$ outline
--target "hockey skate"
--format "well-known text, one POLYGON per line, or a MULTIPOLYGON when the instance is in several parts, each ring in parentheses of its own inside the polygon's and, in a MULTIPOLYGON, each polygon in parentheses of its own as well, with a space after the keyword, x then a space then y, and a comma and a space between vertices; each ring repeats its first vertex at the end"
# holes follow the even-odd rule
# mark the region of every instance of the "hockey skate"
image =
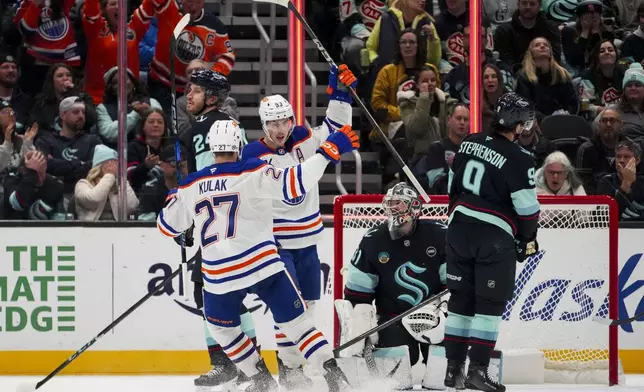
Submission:
POLYGON ((453 360, 448 360, 445 377, 444 384, 448 391, 453 390, 465 390, 464 379, 465 381, 465 372, 464 368, 466 363, 453 360))
POLYGON ((279 390, 279 386, 277 382, 273 377, 270 372, 267 368, 265 363, 263 359, 259 359, 261 360, 256 364, 256 369, 260 372, 250 377, 250 385, 246 387, 245 392, 275 392, 279 390))
POLYGON ((342 392, 349 391, 351 387, 346 376, 337 364, 336 360, 333 358, 324 362, 323 367, 325 371, 324 377, 327 383, 330 392, 342 392))
POLYGON ((303 390, 310 389, 313 385, 312 380, 305 375, 302 366, 292 369, 286 366, 278 356, 277 361, 278 361, 279 377, 279 385, 287 390, 303 390))
POLYGON ((236 379, 239 373, 240 373, 235 365, 226 355, 223 351, 212 353, 213 369, 207 373, 198 377, 198 378, 194 380, 194 385, 198 387, 212 387, 224 384, 236 379))
POLYGON ((465 388, 487 392, 503 392, 506 390, 505 386, 492 380, 489 375, 486 366, 470 364, 468 371, 467 377, 464 384, 465 388))

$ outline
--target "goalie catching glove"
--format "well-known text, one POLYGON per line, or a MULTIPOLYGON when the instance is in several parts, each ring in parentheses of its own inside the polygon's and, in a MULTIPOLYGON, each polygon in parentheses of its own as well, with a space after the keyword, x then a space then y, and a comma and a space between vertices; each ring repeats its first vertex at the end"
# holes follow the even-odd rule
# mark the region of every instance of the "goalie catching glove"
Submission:
POLYGON ((350 125, 346 125, 335 132, 331 133, 324 143, 318 148, 316 152, 321 154, 334 164, 337 164, 340 160, 340 156, 345 153, 353 150, 359 148, 359 139, 355 132, 352 130, 350 125))
MULTIPOLYGON (((334 302, 340 325, 341 344, 346 342, 377 326, 376 312, 374 306, 370 304, 356 304, 355 307, 347 300, 339 300, 334 301, 334 302)), ((365 346, 365 339, 355 344, 340 352, 340 357, 362 356, 365 346)), ((375 346, 378 341, 378 334, 374 333, 368 337, 375 346)))
POLYGON ((517 256, 517 261, 522 264, 526 258, 534 254, 539 251, 539 246, 537 240, 529 241, 524 241, 519 239, 515 239, 515 248, 517 256))
POLYGON ((443 341, 445 332, 445 326, 447 315, 447 304, 450 296, 449 292, 447 292, 435 301, 426 305, 410 314, 402 318, 402 324, 412 337, 422 343, 427 343, 433 345, 439 344, 443 341))

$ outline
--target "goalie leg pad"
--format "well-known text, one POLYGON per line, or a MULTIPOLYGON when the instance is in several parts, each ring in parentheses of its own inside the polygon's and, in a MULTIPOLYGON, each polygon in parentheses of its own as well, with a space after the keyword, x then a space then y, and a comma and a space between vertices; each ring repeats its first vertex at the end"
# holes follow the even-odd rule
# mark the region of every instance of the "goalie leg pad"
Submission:
MULTIPOLYGON (((340 343, 343 344, 348 341, 373 328, 377 325, 375 309, 372 304, 356 304, 355 309, 349 300, 337 300, 333 302, 339 319, 340 327, 340 343)), ((362 355, 365 343, 363 339, 363 341, 358 342, 339 353, 340 357, 350 357, 356 355, 362 355)), ((371 342, 375 345, 378 341, 378 334, 376 333, 370 336, 371 342)))
POLYGON ((374 350, 374 358, 379 376, 376 380, 369 370, 366 361, 360 357, 335 358, 338 364, 346 375, 352 387, 357 389, 372 390, 405 390, 413 388, 412 369, 409 359, 409 349, 407 345, 394 347, 382 348, 374 350))

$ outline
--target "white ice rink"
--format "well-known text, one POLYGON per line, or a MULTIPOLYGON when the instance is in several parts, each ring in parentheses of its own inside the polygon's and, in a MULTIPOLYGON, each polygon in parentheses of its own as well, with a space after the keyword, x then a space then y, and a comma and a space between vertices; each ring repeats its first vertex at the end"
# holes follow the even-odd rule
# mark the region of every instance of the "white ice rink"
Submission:
MULTIPOLYGON (((40 388, 38 392, 164 392, 193 392, 197 390, 193 385, 194 376, 133 376, 129 377, 119 376, 60 376, 54 378, 40 388)), ((544 385, 524 386, 512 385, 507 387, 509 392, 530 391, 545 391, 554 392, 575 390, 579 391, 600 392, 598 391, 619 392, 644 391, 644 375, 627 375, 626 380, 626 385, 613 387, 582 385, 544 385)), ((41 378, 36 377, 0 377, 0 392, 15 392, 20 383, 29 382, 38 382, 41 378)), ((327 392, 323 384, 318 384, 320 386, 308 392, 327 392)), ((364 392, 376 392, 372 389, 364 392)), ((379 389, 377 392, 386 392, 379 389)), ((214 392, 218 388, 213 388, 214 392)))

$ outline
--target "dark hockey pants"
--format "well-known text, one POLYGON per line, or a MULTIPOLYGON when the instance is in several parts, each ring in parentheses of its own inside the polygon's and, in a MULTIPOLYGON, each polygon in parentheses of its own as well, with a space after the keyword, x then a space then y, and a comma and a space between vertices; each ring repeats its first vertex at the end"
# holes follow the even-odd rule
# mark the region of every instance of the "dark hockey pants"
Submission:
POLYGON ((507 302, 512 297, 516 270, 516 254, 514 240, 510 234, 495 226, 487 224, 466 223, 451 221, 447 233, 447 286, 451 294, 448 306, 449 314, 446 330, 445 341, 446 355, 448 359, 464 361, 467 353, 468 346, 471 346, 470 357, 471 362, 487 365, 495 346, 499 323, 507 302))

